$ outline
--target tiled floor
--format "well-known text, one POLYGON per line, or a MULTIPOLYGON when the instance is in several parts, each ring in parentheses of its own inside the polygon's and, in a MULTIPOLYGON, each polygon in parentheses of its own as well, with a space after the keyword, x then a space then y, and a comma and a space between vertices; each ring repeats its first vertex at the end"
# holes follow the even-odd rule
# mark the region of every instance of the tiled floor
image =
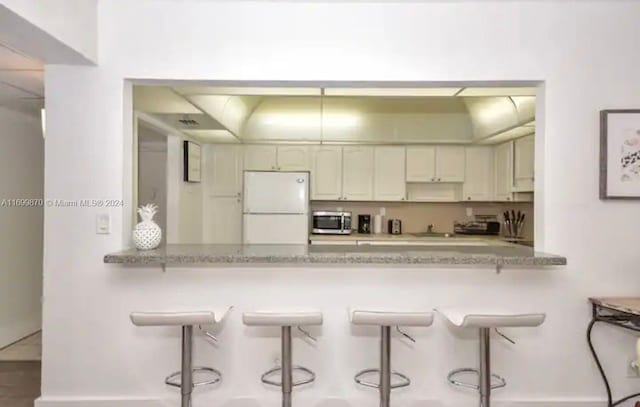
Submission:
POLYGON ((34 401, 40 394, 41 362, 24 362, 0 362, 0 406, 5 407, 33 407, 34 401))
POLYGON ((15 362, 16 361, 41 361, 42 337, 41 332, 37 332, 1 350, 0 351, 0 362, 7 361, 15 362))

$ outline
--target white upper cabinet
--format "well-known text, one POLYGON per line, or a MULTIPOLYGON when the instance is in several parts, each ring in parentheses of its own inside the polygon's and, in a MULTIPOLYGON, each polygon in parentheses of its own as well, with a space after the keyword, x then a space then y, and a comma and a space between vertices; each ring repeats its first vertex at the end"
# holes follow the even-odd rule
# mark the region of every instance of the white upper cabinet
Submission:
POLYGON ((405 159, 405 147, 374 147, 374 199, 381 201, 395 201, 406 200, 406 182, 405 159))
POLYGON ((406 148, 406 182, 436 182, 436 146, 413 146, 406 148))
POLYGON ((366 146, 357 146, 355 147, 343 147, 343 154, 342 188, 343 188, 342 198, 346 200, 364 201, 373 199, 373 184, 374 162, 374 148, 366 146))
POLYGON ((514 185, 513 192, 532 192, 534 188, 534 177, 535 137, 533 135, 514 140, 514 149, 515 153, 514 162, 514 185))
POLYGON ((495 177, 495 201, 513 201, 513 196, 512 192, 513 184, 513 142, 512 141, 495 146, 495 177))
POLYGON ((246 145, 244 148, 244 170, 263 171, 272 171, 277 170, 277 147, 272 145, 246 145))
POLYGON ((492 201, 494 198, 494 155, 493 148, 488 146, 476 146, 472 147, 466 147, 465 152, 466 157, 465 162, 465 174, 462 194, 462 200, 467 201, 492 201))
POLYGON ((458 146, 411 146, 406 148, 406 174, 407 182, 464 182, 464 166, 465 160, 464 147, 458 146))
POLYGON ((438 182, 463 182, 465 175, 465 149, 461 146, 438 146, 436 149, 436 177, 438 182))
POLYGON ((211 196, 226 197, 240 197, 242 190, 242 164, 243 154, 242 146, 234 145, 210 144, 204 146, 203 153, 203 180, 205 184, 206 194, 211 196))
POLYGON ((336 146, 318 146, 312 148, 311 157, 311 200, 338 200, 342 198, 342 147, 336 146))
POLYGON ((294 146, 277 146, 277 170, 284 171, 307 171, 310 169, 309 160, 309 146, 303 145, 298 145, 294 146))

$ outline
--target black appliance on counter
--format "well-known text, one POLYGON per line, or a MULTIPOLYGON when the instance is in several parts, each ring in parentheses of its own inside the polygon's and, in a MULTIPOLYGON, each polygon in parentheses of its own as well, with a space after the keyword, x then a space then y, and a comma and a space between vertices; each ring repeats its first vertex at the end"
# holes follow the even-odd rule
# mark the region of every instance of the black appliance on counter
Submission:
POLYGON ((372 231, 372 226, 371 215, 365 214, 360 214, 362 215, 358 215, 358 233, 361 234, 370 234, 372 231))
POLYGON ((462 235, 500 235, 500 224, 498 221, 482 220, 473 220, 475 221, 463 222, 454 222, 454 233, 462 235))

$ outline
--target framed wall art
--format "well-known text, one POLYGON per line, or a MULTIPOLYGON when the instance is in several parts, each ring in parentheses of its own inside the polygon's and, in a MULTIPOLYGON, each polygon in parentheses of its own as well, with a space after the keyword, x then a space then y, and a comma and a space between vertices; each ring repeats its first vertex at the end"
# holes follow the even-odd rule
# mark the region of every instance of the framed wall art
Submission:
POLYGON ((600 199, 640 199, 640 109, 618 109, 614 110, 601 110, 600 115, 600 199))
POLYGON ((193 142, 189 141, 184 141, 183 145, 184 155, 184 182, 201 182, 201 146, 193 142))

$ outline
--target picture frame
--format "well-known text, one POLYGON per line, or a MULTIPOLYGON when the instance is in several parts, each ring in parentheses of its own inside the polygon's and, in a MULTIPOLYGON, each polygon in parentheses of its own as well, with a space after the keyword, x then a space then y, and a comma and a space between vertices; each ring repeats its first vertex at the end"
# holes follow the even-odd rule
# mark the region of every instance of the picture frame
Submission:
POLYGON ((183 178, 185 182, 196 183, 201 182, 201 146, 194 142, 186 140, 183 142, 184 162, 183 178))
POLYGON ((640 199, 640 109, 609 109, 600 111, 600 199, 604 200, 617 199, 640 199))

